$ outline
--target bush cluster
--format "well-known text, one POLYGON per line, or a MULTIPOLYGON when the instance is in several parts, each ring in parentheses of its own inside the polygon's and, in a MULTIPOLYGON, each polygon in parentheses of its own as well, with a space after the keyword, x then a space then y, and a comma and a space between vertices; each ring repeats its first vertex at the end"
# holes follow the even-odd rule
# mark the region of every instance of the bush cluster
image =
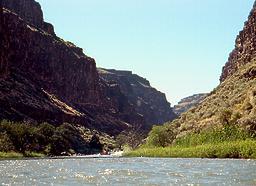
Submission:
MULTIPOLYGON (((89 150, 94 147, 89 146, 96 143, 94 137, 94 143, 90 143, 83 138, 77 128, 70 124, 66 123, 59 126, 54 126, 50 124, 46 123, 38 124, 30 124, 18 122, 12 122, 4 120, 0 122, 0 151, 4 152, 8 152, 12 151, 17 152, 24 154, 28 152, 39 152, 48 155, 65 155, 75 153, 89 153, 89 150)), ((97 146, 96 148, 102 148, 97 146)))

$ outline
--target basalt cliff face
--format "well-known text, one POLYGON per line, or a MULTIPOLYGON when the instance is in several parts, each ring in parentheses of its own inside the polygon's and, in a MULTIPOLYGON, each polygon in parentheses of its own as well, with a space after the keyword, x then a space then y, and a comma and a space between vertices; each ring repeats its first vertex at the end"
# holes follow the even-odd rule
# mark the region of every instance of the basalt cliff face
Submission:
POLYGON ((144 118, 136 112, 135 108, 128 104, 126 104, 125 97, 117 86, 113 86, 99 77, 94 59, 89 57, 84 54, 82 49, 69 42, 64 41, 55 35, 53 26, 43 21, 43 14, 40 5, 33 0, 2 0, 3 6, 1 13, 1 33, 0 90, 0 119, 40 123, 45 122, 57 125, 66 122, 74 124, 78 124, 107 133, 111 135, 117 135, 122 131, 135 126, 144 125, 144 118))
POLYGON ((249 15, 248 20, 245 22, 243 30, 240 32, 236 39, 235 44, 235 48, 230 54, 228 61, 223 68, 222 75, 221 73, 220 81, 222 82, 228 77, 235 73, 240 67, 246 65, 244 64, 250 63, 252 59, 256 58, 256 3, 254 3, 253 8, 249 15))
POLYGON ((191 96, 184 98, 180 101, 179 100, 178 104, 173 107, 173 109, 175 113, 175 114, 180 115, 185 112, 201 103, 207 95, 206 93, 203 93, 199 94, 195 94, 191 96))
POLYGON ((118 86, 123 94, 127 99, 129 104, 130 104, 135 108, 136 112, 140 114, 145 119, 147 126, 151 127, 153 125, 162 124, 165 122, 173 120, 176 116, 172 110, 170 103, 166 99, 165 94, 157 90, 150 85, 149 81, 135 74, 130 71, 124 71, 105 69, 99 68, 98 71, 101 78, 108 82, 113 84, 113 86, 118 86))
POLYGON ((45 22, 43 18, 43 13, 41 7, 39 3, 34 1, 35 0, 7 0, 3 0, 2 2, 2 6, 18 14, 23 20, 36 27, 44 30, 53 35, 55 35, 54 31, 54 27, 49 23, 45 22))

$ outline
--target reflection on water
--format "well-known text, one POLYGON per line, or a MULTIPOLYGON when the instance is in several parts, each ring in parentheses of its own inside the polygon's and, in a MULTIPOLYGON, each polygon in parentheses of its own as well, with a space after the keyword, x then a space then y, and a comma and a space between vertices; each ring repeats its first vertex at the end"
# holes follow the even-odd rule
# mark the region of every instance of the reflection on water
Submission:
POLYGON ((256 160, 222 160, 200 159, 172 159, 150 158, 84 158, 82 159, 49 159, 27 160, 10 160, 0 161, 0 184, 5 185, 207 185, 256 185, 256 160))

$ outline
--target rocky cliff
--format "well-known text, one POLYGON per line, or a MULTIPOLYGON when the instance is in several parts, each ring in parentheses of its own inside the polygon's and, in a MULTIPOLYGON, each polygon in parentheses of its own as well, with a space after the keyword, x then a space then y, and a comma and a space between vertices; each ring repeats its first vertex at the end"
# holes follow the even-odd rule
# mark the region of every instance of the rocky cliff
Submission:
POLYGON ((125 71, 113 70, 99 68, 98 71, 101 78, 108 82, 112 82, 114 86, 119 86, 122 93, 128 98, 128 102, 135 108, 136 112, 145 118, 146 123, 149 127, 155 124, 162 124, 167 121, 173 120, 176 116, 172 110, 170 103, 166 99, 165 94, 157 90, 150 85, 149 81, 135 74, 130 71, 125 71))
POLYGON ((0 119, 41 123, 46 122, 57 125, 65 122, 82 125, 115 135, 128 128, 133 126, 144 125, 144 118, 139 115, 134 108, 123 100, 123 96, 118 87, 113 86, 107 82, 100 80, 94 59, 89 57, 84 54, 82 49, 57 37, 54 33, 53 26, 43 21, 43 14, 39 4, 33 0, 2 0, 4 7, 1 13, 1 50, 0 73, 0 119))
POLYGON ((174 110, 175 114, 180 115, 185 112, 201 103, 203 100, 207 95, 208 94, 203 93, 201 94, 195 94, 191 96, 184 98, 180 101, 179 100, 178 104, 173 107, 173 112, 174 110))
POLYGON ((49 23, 45 22, 43 18, 43 13, 41 7, 39 3, 34 1, 35 0, 7 0, 3 0, 2 2, 2 6, 8 9, 17 14, 25 21, 31 25, 44 30, 53 35, 55 35, 54 31, 54 27, 49 23))
POLYGON ((235 49, 231 52, 228 60, 224 67, 221 75, 220 80, 222 82, 228 77, 233 74, 242 66, 249 62, 256 57, 256 4, 255 2, 252 10, 249 15, 248 20, 245 22, 243 30, 240 32, 236 39, 235 44, 235 49))
POLYGON ((84 54, 82 49, 69 42, 63 40, 57 37, 51 24, 44 22, 43 15, 40 5, 33 0, 4 0, 3 3, 4 8, 1 15, 1 38, 3 42, 1 46, 0 77, 0 119, 6 119, 10 120, 41 123, 46 122, 57 125, 65 122, 78 124, 114 135, 115 135, 128 128, 139 127, 143 129, 147 129, 153 124, 160 124, 166 121, 172 120, 175 116, 170 107, 170 105, 167 101, 164 94, 151 87, 148 81, 130 72, 110 70, 105 74, 102 69, 97 72, 95 61, 84 54), (116 74, 110 77, 109 74, 116 74))

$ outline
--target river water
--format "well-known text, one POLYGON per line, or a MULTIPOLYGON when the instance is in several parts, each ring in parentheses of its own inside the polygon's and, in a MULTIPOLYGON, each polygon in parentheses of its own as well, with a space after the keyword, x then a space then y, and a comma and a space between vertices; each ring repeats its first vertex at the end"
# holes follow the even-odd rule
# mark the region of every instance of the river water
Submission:
POLYGON ((159 158, 76 158, 72 159, 47 159, 13 160, 6 160, 0 161, 0 185, 85 185, 158 185, 256 185, 256 162, 255 160, 205 159, 181 159, 159 158))

